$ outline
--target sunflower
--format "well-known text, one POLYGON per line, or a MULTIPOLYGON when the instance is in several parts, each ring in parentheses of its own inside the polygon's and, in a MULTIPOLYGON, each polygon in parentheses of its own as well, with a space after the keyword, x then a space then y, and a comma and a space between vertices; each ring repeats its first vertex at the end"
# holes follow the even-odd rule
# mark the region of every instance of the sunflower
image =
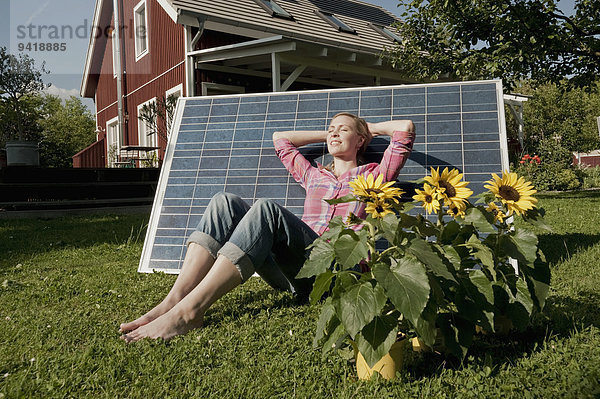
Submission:
POLYGON ((520 215, 529 210, 534 208, 538 200, 531 196, 537 192, 533 187, 531 182, 526 181, 524 177, 518 177, 517 173, 512 173, 507 171, 503 171, 501 179, 496 173, 492 174, 492 180, 486 181, 487 185, 483 186, 488 189, 508 208, 509 212, 514 212, 520 215))
POLYGON ((400 197, 405 192, 398 188, 393 187, 394 181, 383 183, 383 174, 380 174, 375 181, 372 173, 365 177, 361 175, 358 176, 352 181, 348 183, 353 190, 353 194, 363 201, 384 200, 390 199, 397 203, 399 202, 396 197, 400 197))
POLYGON ((389 203, 384 200, 378 199, 367 203, 365 211, 375 218, 383 218, 384 216, 393 212, 389 203))
POLYGON ((504 220, 504 219, 507 215, 497 206, 495 202, 491 202, 486 209, 487 211, 492 213, 494 215, 495 221, 499 221, 501 224, 504 220))
POLYGON ((441 194, 445 205, 450 207, 452 206, 461 208, 461 205, 466 206, 467 198, 471 196, 473 191, 466 187, 469 183, 465 181, 462 181, 463 174, 456 169, 450 170, 446 167, 440 175, 439 168, 435 169, 431 168, 431 176, 425 177, 425 181, 437 189, 441 194))
POLYGON ((423 190, 415 189, 416 195, 412 196, 415 201, 422 201, 422 206, 428 214, 433 213, 437 213, 440 207, 440 201, 439 203, 440 196, 439 192, 432 186, 426 183, 423 186, 423 190))
POLYGON ((465 216, 466 204, 463 202, 461 202, 457 204, 454 203, 450 204, 448 208, 447 213, 455 218, 464 218, 465 216))

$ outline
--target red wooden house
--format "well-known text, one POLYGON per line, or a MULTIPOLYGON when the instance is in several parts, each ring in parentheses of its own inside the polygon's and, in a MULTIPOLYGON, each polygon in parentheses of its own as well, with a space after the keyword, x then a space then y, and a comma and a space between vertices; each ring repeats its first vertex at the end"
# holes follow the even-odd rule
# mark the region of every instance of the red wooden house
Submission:
POLYGON ((98 141, 73 157, 75 167, 95 167, 116 166, 122 154, 135 158, 140 153, 126 151, 140 147, 159 147, 158 156, 162 159, 166 145, 156 134, 147 135, 148 126, 137 117, 142 106, 166 95, 189 96, 382 85, 411 83, 384 61, 381 56, 383 49, 399 40, 392 26, 396 18, 381 7, 355 0, 96 0, 93 29, 88 49, 80 94, 95 100, 98 141))

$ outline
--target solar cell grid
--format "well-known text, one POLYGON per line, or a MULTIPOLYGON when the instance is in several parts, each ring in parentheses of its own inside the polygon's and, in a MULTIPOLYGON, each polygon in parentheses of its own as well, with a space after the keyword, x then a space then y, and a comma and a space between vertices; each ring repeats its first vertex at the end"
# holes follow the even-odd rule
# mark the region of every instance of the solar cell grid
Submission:
MULTIPOLYGON (((259 198, 271 198, 298 215, 302 215, 304 191, 291 177, 275 154, 271 135, 278 130, 326 130, 330 119, 338 112, 352 112, 373 122, 395 119, 411 119, 415 124, 417 135, 413 151, 399 177, 400 181, 416 180, 426 175, 430 167, 456 167, 462 171, 476 193, 483 191, 483 183, 493 172, 497 173, 508 167, 501 81, 483 81, 437 84, 329 90, 305 92, 251 94, 180 99, 169 145, 163 166, 139 269, 142 273, 157 270, 177 274, 185 255, 185 239, 195 228, 212 196, 217 192, 225 191, 237 194, 251 203, 259 198)), ((301 152, 311 161, 327 164, 330 160, 324 144, 313 144, 301 148, 301 152)), ((389 138, 375 137, 366 155, 369 161, 378 161, 389 142, 389 138)))

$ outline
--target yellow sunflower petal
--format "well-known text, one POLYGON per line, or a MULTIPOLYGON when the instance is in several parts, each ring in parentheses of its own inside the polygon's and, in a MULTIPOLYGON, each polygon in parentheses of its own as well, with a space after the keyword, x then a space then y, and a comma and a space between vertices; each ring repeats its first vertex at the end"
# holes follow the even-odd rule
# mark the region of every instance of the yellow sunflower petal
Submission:
POLYGON ((490 190, 506 207, 510 213, 514 212, 518 214, 522 214, 535 207, 537 203, 537 199, 531 196, 537 192, 533 187, 533 185, 523 177, 519 177, 515 172, 504 171, 501 178, 494 174, 492 176, 492 180, 487 181, 484 187, 490 190))
POLYGON ((392 213, 391 205, 384 201, 377 200, 372 202, 368 202, 365 211, 375 218, 382 218, 386 215, 392 213))

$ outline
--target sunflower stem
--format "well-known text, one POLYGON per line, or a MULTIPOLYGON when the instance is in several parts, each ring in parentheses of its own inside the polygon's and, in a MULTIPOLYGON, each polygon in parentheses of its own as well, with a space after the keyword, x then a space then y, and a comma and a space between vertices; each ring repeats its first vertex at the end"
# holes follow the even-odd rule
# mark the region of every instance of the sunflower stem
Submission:
POLYGON ((378 259, 380 259, 382 258, 390 252, 391 252, 398 249, 397 246, 394 246, 390 247, 385 250, 380 254, 379 253, 378 259))
POLYGON ((437 214, 438 217, 437 224, 438 227, 442 227, 443 225, 443 207, 440 203, 440 207, 437 214))
POLYGON ((372 223, 366 222, 367 227, 368 225, 369 231, 369 238, 367 241, 367 243, 371 257, 372 260, 376 261, 380 258, 379 254, 377 254, 374 241, 376 233, 376 229, 374 225, 372 223))

